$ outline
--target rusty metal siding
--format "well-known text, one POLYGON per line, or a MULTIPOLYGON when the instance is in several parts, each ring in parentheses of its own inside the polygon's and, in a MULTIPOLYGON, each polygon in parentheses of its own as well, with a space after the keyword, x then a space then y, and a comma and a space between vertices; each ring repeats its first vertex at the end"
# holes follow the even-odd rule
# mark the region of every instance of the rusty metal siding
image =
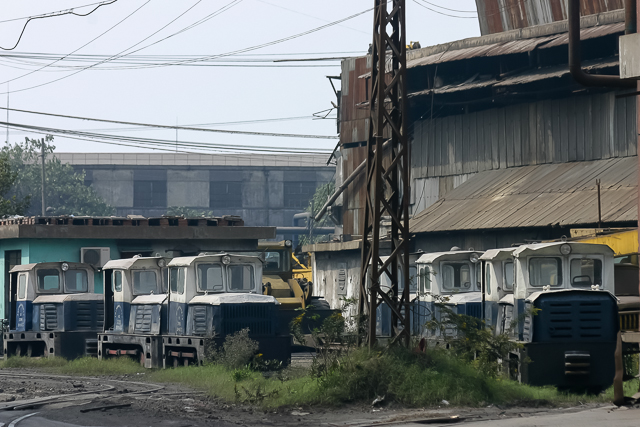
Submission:
MULTIPOLYGON (((567 0, 476 0, 479 22, 482 35, 492 34, 546 24, 567 19, 567 0)), ((617 10, 624 8, 624 0, 581 0, 581 16, 587 16, 617 10)))
POLYGON ((528 165, 582 161, 631 156, 636 155, 637 136, 637 125, 635 119, 636 103, 632 97, 615 98, 616 91, 603 94, 587 95, 527 103, 466 114, 425 120, 416 123, 412 137, 412 151, 414 156, 411 172, 412 179, 429 178, 528 165))

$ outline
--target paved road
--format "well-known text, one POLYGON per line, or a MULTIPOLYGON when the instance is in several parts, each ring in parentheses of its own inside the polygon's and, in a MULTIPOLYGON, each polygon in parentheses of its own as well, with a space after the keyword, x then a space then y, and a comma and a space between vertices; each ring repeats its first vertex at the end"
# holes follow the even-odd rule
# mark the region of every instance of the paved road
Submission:
MULTIPOLYGON (((605 407, 572 413, 557 413, 545 415, 513 418, 508 418, 497 420, 474 421, 469 420, 457 425, 473 427, 545 427, 549 426, 576 427, 604 427, 608 426, 623 427, 636 427, 640 426, 640 409, 636 408, 630 409, 624 408, 618 409, 614 407, 605 407)), ((395 424, 399 427, 419 427, 425 425, 418 423, 408 423, 404 424, 395 424)), ((439 424, 432 424, 433 427, 439 424)), ((450 426, 453 424, 445 424, 450 426)))

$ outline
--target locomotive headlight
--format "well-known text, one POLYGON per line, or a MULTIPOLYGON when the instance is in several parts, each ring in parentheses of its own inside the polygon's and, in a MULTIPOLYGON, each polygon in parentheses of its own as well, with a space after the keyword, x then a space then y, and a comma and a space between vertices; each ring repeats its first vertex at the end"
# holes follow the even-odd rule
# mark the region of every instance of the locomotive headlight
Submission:
POLYGON ((568 244, 566 243, 560 246, 560 250, 561 254, 566 256, 570 254, 572 250, 571 246, 568 244))
POLYGON ((222 263, 226 265, 229 265, 231 261, 231 258, 227 255, 226 255, 222 257, 222 263))
POLYGON ((62 263, 61 266, 62 271, 66 271, 65 272, 69 269, 69 267, 68 263, 64 262, 66 263, 62 263))
POLYGON ((166 260, 163 258, 162 258, 157 261, 157 263, 158 267, 163 268, 166 266, 166 260))
POLYGON ((291 247, 292 245, 292 241, 290 240, 285 240, 285 246, 287 247, 291 247))
POLYGON ((469 258, 471 262, 475 264, 476 263, 479 261, 479 256, 478 254, 474 252, 475 253, 470 254, 470 256, 469 258))

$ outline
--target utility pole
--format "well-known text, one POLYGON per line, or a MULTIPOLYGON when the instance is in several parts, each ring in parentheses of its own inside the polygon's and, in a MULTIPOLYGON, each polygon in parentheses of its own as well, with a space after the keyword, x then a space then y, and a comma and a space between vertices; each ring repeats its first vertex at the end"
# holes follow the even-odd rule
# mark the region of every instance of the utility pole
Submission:
POLYGON ((409 149, 406 128, 407 111, 406 102, 406 51, 405 0, 375 0, 372 55, 370 116, 366 163, 366 189, 362 235, 362 253, 360 301, 360 314, 368 313, 368 343, 371 348, 376 344, 376 311, 379 303, 385 303, 391 310, 392 316, 391 333, 393 342, 401 341, 408 347, 410 338, 409 279, 409 217, 408 213, 409 199, 409 149), (381 258, 380 249, 381 238, 380 227, 383 216, 391 221, 390 239, 391 254, 384 262, 381 258), (387 274, 392 283, 391 290, 383 291, 380 287, 380 279, 383 274, 387 274), (400 296, 399 291, 401 282, 405 286, 400 296), (382 147, 388 139, 391 145, 382 147))
POLYGON ((45 140, 44 137, 41 141, 41 150, 42 178, 41 201, 42 205, 41 214, 43 217, 46 216, 45 190, 45 140))

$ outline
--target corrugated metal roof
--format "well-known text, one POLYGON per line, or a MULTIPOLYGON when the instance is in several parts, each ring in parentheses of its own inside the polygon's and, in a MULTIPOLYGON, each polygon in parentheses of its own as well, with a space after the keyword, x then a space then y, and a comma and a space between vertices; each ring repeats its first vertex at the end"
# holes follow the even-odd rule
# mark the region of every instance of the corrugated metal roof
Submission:
MULTIPOLYGON (((446 51, 407 61, 407 68, 411 68, 478 57, 488 57, 529 52, 537 48, 547 48, 565 45, 569 42, 567 33, 561 33, 552 35, 483 45, 472 47, 446 51)), ((584 40, 595 38, 617 33, 624 32, 624 23, 610 24, 581 29, 581 39, 584 40)))
POLYGON ((464 230, 498 229, 526 227, 543 227, 553 225, 574 225, 594 223, 598 222, 596 179, 601 179, 602 221, 607 223, 637 221, 637 167, 638 157, 631 157, 585 162, 549 164, 481 172, 452 191, 447 196, 413 218, 409 224, 412 233, 464 230))
MULTIPOLYGON (((499 80, 493 77, 470 82, 444 86, 435 90, 435 94, 440 94, 451 93, 489 87, 507 87, 539 81, 563 77, 570 74, 568 65, 553 67, 548 67, 510 76, 499 80)), ((619 62, 616 59, 604 62, 598 61, 588 61, 584 63, 583 69, 587 71, 601 70, 618 66, 619 62)), ((409 98, 417 96, 430 95, 433 89, 426 89, 420 91, 409 93, 409 98)))

